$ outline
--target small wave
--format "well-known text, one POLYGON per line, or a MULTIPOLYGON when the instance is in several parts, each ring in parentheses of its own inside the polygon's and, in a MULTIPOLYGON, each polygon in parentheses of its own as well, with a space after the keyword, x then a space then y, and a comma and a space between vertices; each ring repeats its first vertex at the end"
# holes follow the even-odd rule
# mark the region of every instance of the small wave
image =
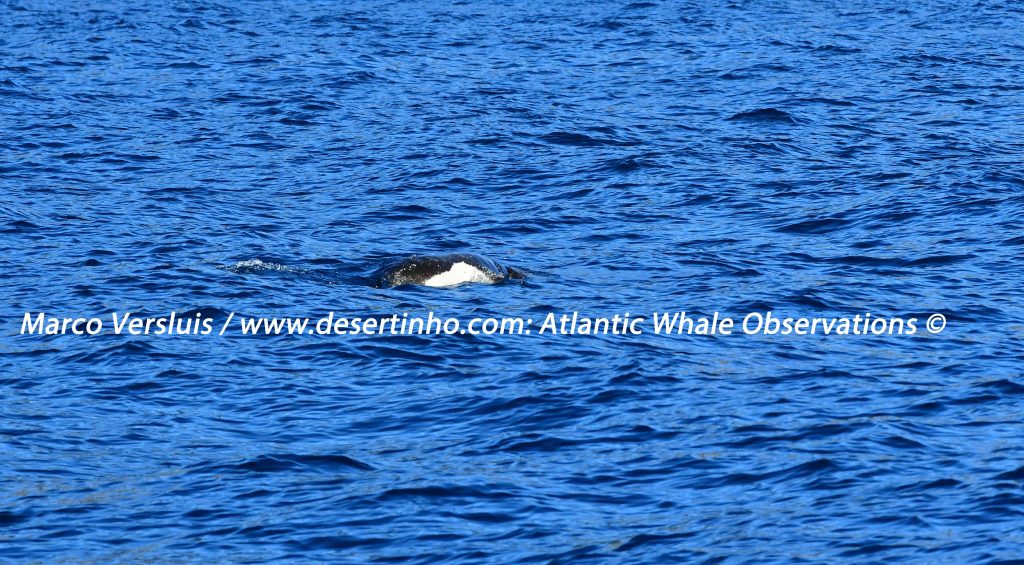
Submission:
POLYGON ((207 65, 191 61, 186 62, 179 62, 167 63, 160 66, 161 68, 172 69, 204 69, 211 68, 207 65))
POLYGON ((990 381, 980 386, 1000 393, 1004 395, 1024 395, 1024 386, 1008 379, 997 379, 999 380, 990 381))
POLYGON ((363 470, 372 470, 373 466, 344 455, 313 455, 291 454, 273 454, 259 456, 239 463, 198 467, 200 472, 231 473, 269 473, 295 471, 306 471, 335 472, 348 469, 363 470))
POLYGON ((776 231, 787 233, 794 233, 817 234, 827 233, 839 230, 849 225, 850 221, 839 218, 826 218, 824 219, 807 220, 791 224, 776 229, 776 231))
POLYGON ((998 475, 994 478, 997 480, 1024 481, 1024 465, 1014 470, 1005 472, 998 475))
POLYGON ((734 121, 771 122, 776 123, 790 123, 795 124, 800 122, 794 116, 787 112, 772 107, 764 108, 741 112, 732 115, 728 120, 734 121))
POLYGON ((815 47, 811 51, 832 54, 854 54, 862 52, 862 49, 854 47, 850 47, 838 45, 829 44, 815 47))
POLYGON ((26 513, 19 513, 8 511, 0 511, 0 526, 11 526, 26 521, 30 518, 30 514, 26 513))
POLYGON ((906 63, 941 63, 945 64, 958 63, 958 60, 941 56, 923 53, 912 55, 905 55, 897 57, 898 61, 906 63))
POLYGON ((909 260, 905 263, 908 266, 924 267, 937 266, 942 266, 957 263, 973 258, 975 255, 967 254, 953 254, 949 255, 938 255, 922 257, 917 259, 909 260))
POLYGON ((5 228, 0 228, 0 233, 13 234, 29 232, 41 229, 39 225, 25 220, 16 220, 9 222, 5 228))
POLYGON ((641 546, 656 544, 661 544, 673 542, 678 540, 690 538, 696 536, 698 532, 689 531, 681 532, 665 534, 643 534, 635 535, 616 549, 617 552, 622 552, 629 551, 641 546))
POLYGON ((657 167, 656 163, 646 158, 638 156, 632 156, 623 158, 611 159, 599 166, 597 170, 606 170, 621 173, 626 173, 636 171, 642 169, 657 167))
POLYGON ((641 142, 632 140, 620 140, 605 138, 592 137, 584 134, 559 131, 555 131, 538 137, 547 143, 558 145, 581 146, 581 147, 596 146, 628 146, 637 145, 641 142))
POLYGON ((492 500, 514 498, 513 494, 496 485, 429 485, 418 487, 392 488, 378 495, 378 500, 386 500, 396 498, 415 498, 434 499, 447 498, 492 500))
POLYGON ((329 80, 323 85, 331 88, 342 89, 352 86, 376 80, 380 77, 372 71, 354 71, 338 77, 329 80))
POLYGON ((318 123, 301 117, 284 117, 279 120, 279 123, 286 125, 297 126, 312 126, 319 125, 318 123))
POLYGON ((829 98, 827 97, 807 97, 805 98, 795 98, 793 101, 805 103, 826 104, 825 105, 845 107, 851 107, 856 105, 855 103, 847 100, 829 98))

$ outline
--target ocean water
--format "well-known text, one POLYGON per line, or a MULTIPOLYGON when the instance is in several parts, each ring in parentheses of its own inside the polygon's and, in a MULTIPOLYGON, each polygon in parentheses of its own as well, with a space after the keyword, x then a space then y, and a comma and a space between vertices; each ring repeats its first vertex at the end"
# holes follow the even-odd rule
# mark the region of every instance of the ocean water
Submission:
POLYGON ((0 561, 48 563, 265 563, 269 562, 558 563, 1008 562, 1024 557, 1024 301, 1024 9, 1019 2, 363 2, 57 2, 2 0, 0 21, 0 561), (341 335, 217 335, 227 316, 519 316, 540 320, 550 313, 599 317, 683 311, 692 316, 770 311, 781 317, 946 317, 945 330, 907 335, 341 335), (450 288, 374 288, 369 274, 396 256, 475 252, 528 273, 526 281, 450 288), (111 332, 110 315, 213 319, 212 335, 128 335, 111 332), (96 336, 21 334, 24 314, 103 319, 106 328, 96 336))

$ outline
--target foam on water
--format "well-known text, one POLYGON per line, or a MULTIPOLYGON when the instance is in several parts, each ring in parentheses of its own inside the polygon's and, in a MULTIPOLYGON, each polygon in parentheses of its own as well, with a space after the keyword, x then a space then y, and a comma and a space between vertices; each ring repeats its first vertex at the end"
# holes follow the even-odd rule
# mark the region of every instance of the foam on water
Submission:
POLYGON ((271 262, 266 262, 257 258, 243 260, 224 268, 228 270, 237 273, 251 273, 265 271, 276 271, 295 272, 301 270, 283 264, 271 262))

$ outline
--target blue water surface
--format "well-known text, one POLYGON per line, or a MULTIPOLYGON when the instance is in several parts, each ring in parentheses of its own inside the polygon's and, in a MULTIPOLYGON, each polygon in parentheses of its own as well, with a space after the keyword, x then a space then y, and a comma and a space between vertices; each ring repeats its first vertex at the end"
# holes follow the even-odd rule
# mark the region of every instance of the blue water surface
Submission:
POLYGON ((1024 302, 1024 7, 1018 2, 768 1, 278 2, 1 0, 0 22, 0 560, 46 563, 321 562, 480 563, 862 562, 995 563, 1024 558, 1024 302), (733 315, 770 310, 783 316, 947 316, 944 332, 873 336, 295 336, 19 335, 24 312, 90 317, 130 311, 142 316, 304 316, 345 315, 542 316, 575 311, 592 316, 680 311, 733 315), (411 253, 477 252, 530 274, 523 284, 374 288, 366 276, 383 261, 411 253))

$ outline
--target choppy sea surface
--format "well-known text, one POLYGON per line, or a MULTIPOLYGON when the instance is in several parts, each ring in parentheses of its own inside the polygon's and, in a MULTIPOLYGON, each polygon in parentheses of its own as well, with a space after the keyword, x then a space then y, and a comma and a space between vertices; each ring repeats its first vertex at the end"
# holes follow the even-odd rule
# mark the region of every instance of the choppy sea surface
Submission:
POLYGON ((57 2, 2 0, 0 15, 0 560, 47 563, 283 562, 544 563, 1008 562, 1024 557, 1024 276, 1024 9, 1019 2, 308 2, 57 2), (935 335, 417 336, 19 335, 24 312, 108 318, 111 312, 228 316, 414 315, 543 317, 548 312, 601 316, 683 311, 693 314, 771 312, 784 316, 947 316, 947 328, 935 335), (522 284, 373 288, 366 276, 382 262, 406 254, 476 252, 529 273, 522 284))

